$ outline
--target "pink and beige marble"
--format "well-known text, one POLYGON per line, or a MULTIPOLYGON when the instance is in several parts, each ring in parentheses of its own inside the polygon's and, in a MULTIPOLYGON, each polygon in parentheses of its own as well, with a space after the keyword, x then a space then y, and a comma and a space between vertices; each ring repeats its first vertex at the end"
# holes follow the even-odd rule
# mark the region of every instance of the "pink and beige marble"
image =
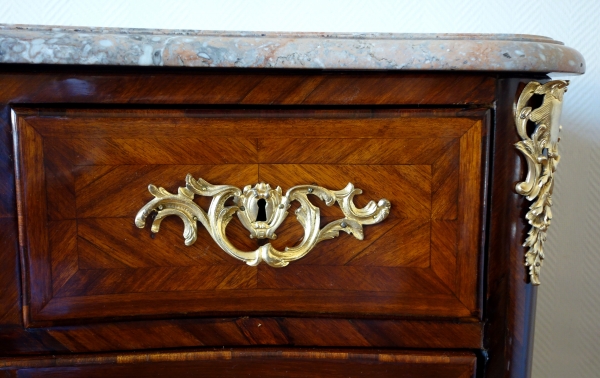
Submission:
POLYGON ((18 63, 100 65, 271 68, 391 70, 489 71, 509 71, 581 74, 585 72, 585 61, 580 53, 551 38, 529 35, 507 34, 393 34, 379 33, 359 34, 337 33, 215 32, 180 30, 163 30, 11 25, 0 25, 0 63, 18 63))

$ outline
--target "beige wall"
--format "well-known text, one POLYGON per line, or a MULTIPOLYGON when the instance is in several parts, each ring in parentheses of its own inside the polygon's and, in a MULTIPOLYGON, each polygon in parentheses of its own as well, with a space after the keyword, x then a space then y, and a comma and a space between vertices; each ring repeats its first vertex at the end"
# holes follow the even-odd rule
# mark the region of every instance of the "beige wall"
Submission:
POLYGON ((600 301, 600 254, 597 247, 600 243, 600 96, 600 24, 600 0, 551 0, 539 1, 505 0, 421 1, 367 0, 250 1, 244 0, 195 1, 135 1, 113 0, 92 1, 44 0, 1 0, 0 5, 0 23, 13 23, 96 26, 230 30, 256 30, 358 32, 468 32, 541 34, 555 38, 582 52, 588 62, 588 73, 582 77, 574 77, 565 99, 561 148, 562 158, 556 179, 554 217, 546 249, 547 255, 541 277, 543 285, 539 288, 533 377, 600 377, 600 323, 597 319, 600 301))

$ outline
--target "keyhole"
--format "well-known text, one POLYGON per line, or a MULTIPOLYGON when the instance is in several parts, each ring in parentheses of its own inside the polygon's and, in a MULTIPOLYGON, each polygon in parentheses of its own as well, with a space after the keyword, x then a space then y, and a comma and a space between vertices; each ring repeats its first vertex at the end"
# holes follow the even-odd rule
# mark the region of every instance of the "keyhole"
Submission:
POLYGON ((260 221, 265 222, 267 221, 266 210, 266 200, 264 199, 260 199, 257 201, 258 211, 256 221, 258 222, 260 221))

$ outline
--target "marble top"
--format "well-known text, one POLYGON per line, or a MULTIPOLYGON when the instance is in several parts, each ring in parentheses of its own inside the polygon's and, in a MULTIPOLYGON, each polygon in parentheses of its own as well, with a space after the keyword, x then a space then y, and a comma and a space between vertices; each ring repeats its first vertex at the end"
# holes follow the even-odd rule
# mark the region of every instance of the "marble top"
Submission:
POLYGON ((558 73, 581 74, 585 72, 585 61, 580 53, 562 43, 546 37, 520 34, 399 34, 377 33, 309 33, 246 32, 68 27, 17 25, 0 25, 0 63, 146 66, 317 69, 406 70, 471 71, 558 73))

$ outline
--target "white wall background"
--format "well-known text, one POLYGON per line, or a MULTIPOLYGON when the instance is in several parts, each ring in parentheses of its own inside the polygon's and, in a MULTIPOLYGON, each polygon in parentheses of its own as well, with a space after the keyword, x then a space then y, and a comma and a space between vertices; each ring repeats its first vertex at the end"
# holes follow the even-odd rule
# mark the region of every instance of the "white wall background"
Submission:
POLYGON ((259 1, 237 0, 201 1, 154 0, 136 1, 120 0, 86 1, 64 0, 0 0, 0 23, 180 29, 274 31, 375 32, 518 33, 545 35, 561 41, 581 52, 586 59, 588 72, 582 77, 572 77, 563 112, 563 131, 560 149, 562 158, 556 179, 554 217, 546 246, 547 256, 542 273, 538 301, 533 368, 533 377, 600 377, 600 273, 600 253, 600 134, 600 0, 464 0, 460 1, 442 0, 397 1, 391 0, 347 0, 259 1))

